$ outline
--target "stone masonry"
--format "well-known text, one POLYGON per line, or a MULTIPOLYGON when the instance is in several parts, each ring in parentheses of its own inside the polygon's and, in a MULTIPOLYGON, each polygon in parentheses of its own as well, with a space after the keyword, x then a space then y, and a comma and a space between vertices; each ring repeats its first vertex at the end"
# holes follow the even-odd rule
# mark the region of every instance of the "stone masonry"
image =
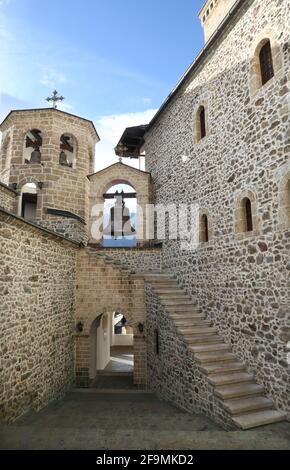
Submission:
POLYGON ((74 358, 75 266, 77 245, 0 210, 0 294, 1 298, 0 371, 0 420, 10 422, 29 410, 37 410, 63 395, 72 384, 74 377, 74 358))
MULTIPOLYGON (((189 72, 170 101, 150 127, 145 137, 147 171, 151 172, 157 204, 182 203, 197 203, 201 212, 207 211, 210 228, 210 241, 190 250, 182 250, 180 242, 169 240, 163 244, 163 258, 165 267, 169 268, 192 297, 197 298, 200 306, 214 322, 219 332, 232 346, 238 357, 247 364, 279 408, 290 412, 290 378, 287 357, 289 335, 289 252, 290 248, 289 217, 290 144, 289 121, 290 40, 289 31, 290 10, 288 1, 272 0, 243 1, 243 7, 212 46, 208 48, 197 66, 189 72), (266 85, 257 89, 257 81, 252 65, 255 61, 255 52, 263 38, 271 38, 275 75, 266 85), (252 201, 254 228, 252 232, 242 233, 240 222, 240 202, 247 195, 252 201), (196 114, 201 104, 205 106, 208 125, 208 135, 197 143, 195 130, 196 114)), ((177 380, 171 384, 178 390, 177 380)))
POLYGON ((15 213, 17 209, 18 202, 18 198, 19 194, 15 191, 14 191, 10 188, 4 184, 0 182, 0 208, 2 208, 8 211, 8 212, 15 213))

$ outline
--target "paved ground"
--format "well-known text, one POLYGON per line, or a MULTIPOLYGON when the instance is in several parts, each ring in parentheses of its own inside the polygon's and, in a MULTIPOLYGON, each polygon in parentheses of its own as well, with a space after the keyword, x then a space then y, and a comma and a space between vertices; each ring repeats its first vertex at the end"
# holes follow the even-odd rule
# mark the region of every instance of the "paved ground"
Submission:
MULTIPOLYGON (((245 432, 225 432, 210 420, 203 416, 187 414, 147 393, 137 391, 132 387, 125 390, 102 390, 72 391, 61 401, 51 405, 40 413, 32 413, 22 418, 12 426, 0 426, 0 449, 76 449, 114 450, 147 449, 151 450, 182 449, 188 450, 207 449, 290 449, 290 423, 284 423, 245 432)), ((105 385, 111 387, 110 377, 105 385)))
POLYGON ((105 370, 107 372, 116 372, 133 373, 134 365, 133 347, 116 347, 111 349, 111 360, 105 370))

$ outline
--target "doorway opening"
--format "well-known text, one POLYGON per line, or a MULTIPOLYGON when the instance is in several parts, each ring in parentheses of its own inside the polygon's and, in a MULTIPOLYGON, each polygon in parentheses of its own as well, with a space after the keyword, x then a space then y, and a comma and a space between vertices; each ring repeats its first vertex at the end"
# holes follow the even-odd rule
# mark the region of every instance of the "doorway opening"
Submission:
POLYGON ((93 323, 90 332, 90 374, 91 386, 94 388, 129 388, 133 387, 134 359, 134 340, 133 329, 123 314, 114 311, 112 314, 99 315, 93 323))

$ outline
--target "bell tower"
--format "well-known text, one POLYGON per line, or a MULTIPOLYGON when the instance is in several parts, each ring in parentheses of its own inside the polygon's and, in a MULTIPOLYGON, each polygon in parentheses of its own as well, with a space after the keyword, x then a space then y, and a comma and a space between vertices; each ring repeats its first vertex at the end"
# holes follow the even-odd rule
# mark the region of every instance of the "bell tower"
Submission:
POLYGON ((206 1, 199 14, 200 19, 204 30, 205 42, 207 42, 214 33, 235 4, 237 0, 206 0, 206 1))
POLYGON ((2 141, 0 159, 0 180, 11 188, 19 193, 17 215, 29 220, 77 241, 86 243, 88 235, 87 230, 89 218, 89 182, 87 175, 94 173, 95 144, 100 140, 92 122, 54 108, 48 109, 39 109, 11 111, 0 126, 2 134, 2 141))

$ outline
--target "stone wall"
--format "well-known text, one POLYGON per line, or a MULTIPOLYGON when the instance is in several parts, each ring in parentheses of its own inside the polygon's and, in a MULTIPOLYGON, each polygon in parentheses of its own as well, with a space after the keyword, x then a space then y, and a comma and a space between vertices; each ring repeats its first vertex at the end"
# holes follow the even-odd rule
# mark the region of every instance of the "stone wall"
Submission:
POLYGON ((72 218, 55 217, 51 217, 51 219, 43 221, 38 219, 37 223, 42 226, 47 228, 67 238, 76 242, 81 243, 85 245, 87 244, 88 238, 87 225, 80 221, 76 220, 72 218))
POLYGON ((162 270, 162 250, 159 248, 143 248, 139 249, 129 248, 106 248, 102 249, 97 249, 97 253, 108 257, 114 261, 120 262, 122 266, 129 268, 132 272, 141 273, 153 271, 157 272, 162 270))
POLYGON ((39 410, 53 400, 60 398, 72 384, 74 372, 75 259, 78 246, 55 235, 14 217, 0 210, 0 302, 1 306, 0 347, 0 421, 11 422, 29 410, 39 410))
POLYGON ((183 250, 178 241, 167 241, 163 246, 164 264, 172 270, 180 282, 207 312, 220 333, 232 343, 234 351, 242 361, 246 362, 280 409, 290 411, 290 374, 286 359, 290 325, 289 308, 290 297, 288 285, 290 236, 289 229, 289 180, 290 176, 289 89, 290 70, 289 27, 290 13, 288 2, 277 0, 244 1, 244 10, 227 28, 217 43, 204 54, 198 66, 192 70, 146 136, 146 162, 155 186, 156 203, 162 204, 176 203, 197 204, 201 212, 206 210, 209 218, 211 240, 189 250, 183 250), (275 77, 261 88, 255 90, 251 66, 254 52, 263 37, 270 38, 274 49, 275 77), (250 192, 253 201, 254 231, 247 233, 240 233, 238 208, 242 197, 250 192), (202 103, 206 107, 209 134, 203 139, 196 143, 195 134, 196 113, 202 103))
POLYGON ((3 209, 12 213, 15 213, 17 204, 18 202, 18 194, 5 185, 0 182, 0 208, 4 208, 3 209))
POLYGON ((76 385, 86 388, 89 384, 89 376, 91 356, 90 344, 93 339, 93 324, 98 317, 105 315, 110 319, 114 312, 122 313, 131 324, 134 334, 134 383, 140 385, 146 384, 146 355, 145 336, 138 331, 138 324, 145 321, 145 307, 144 280, 136 276, 131 276, 128 272, 110 265, 93 250, 84 249, 79 252, 77 262, 76 314, 76 323, 82 324, 82 331, 76 335, 76 385))

